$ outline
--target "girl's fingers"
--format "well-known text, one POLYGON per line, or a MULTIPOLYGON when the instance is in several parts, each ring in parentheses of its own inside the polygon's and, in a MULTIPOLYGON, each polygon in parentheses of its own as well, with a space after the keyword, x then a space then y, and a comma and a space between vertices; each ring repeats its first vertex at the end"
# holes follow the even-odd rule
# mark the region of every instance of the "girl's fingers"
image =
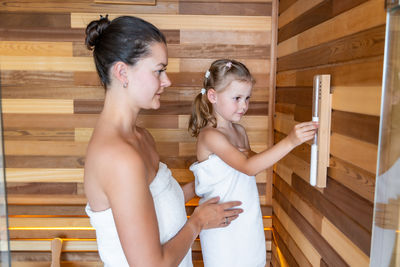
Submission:
POLYGON ((319 124, 316 122, 308 121, 310 122, 303 122, 296 125, 298 128, 301 128, 309 126, 315 126, 319 124))
POLYGON ((297 129, 297 131, 304 132, 311 131, 315 131, 318 127, 314 125, 308 125, 297 129))

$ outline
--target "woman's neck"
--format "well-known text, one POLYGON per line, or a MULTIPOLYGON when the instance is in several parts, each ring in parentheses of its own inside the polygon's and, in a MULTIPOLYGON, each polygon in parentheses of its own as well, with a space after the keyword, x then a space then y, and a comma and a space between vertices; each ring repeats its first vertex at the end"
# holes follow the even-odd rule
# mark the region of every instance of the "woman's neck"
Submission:
POLYGON ((104 106, 100 116, 101 119, 106 121, 109 127, 113 127, 122 133, 129 135, 135 132, 136 128, 136 122, 140 109, 140 108, 134 106, 133 103, 129 102, 129 98, 124 94, 122 90, 114 90, 110 88, 106 93, 105 97, 104 106))

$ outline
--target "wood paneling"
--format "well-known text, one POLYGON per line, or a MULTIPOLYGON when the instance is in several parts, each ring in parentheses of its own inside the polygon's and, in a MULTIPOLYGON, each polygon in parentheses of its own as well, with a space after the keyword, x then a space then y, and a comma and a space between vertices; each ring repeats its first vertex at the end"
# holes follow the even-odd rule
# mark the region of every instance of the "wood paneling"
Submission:
POLYGON ((278 44, 278 57, 284 56, 307 48, 340 38, 344 36, 349 35, 384 24, 386 15, 384 10, 382 7, 382 0, 370 0, 353 8, 309 29, 302 32, 278 44), (369 18, 367 20, 363 18, 369 18))
POLYGON ((247 32, 231 30, 233 31, 216 31, 184 30, 180 30, 180 44, 201 44, 205 43, 210 44, 219 44, 242 45, 270 45, 271 41, 271 33, 268 31, 245 31, 247 32))
POLYGON ((377 116, 366 115, 335 110, 332 113, 332 131, 340 134, 348 136, 353 138, 371 143, 376 145, 378 144, 379 128, 379 117, 377 116))
POLYGON ((296 260, 292 263, 299 266, 312 266, 310 262, 306 258, 301 250, 295 242, 290 236, 287 231, 282 225, 279 220, 275 215, 273 218, 273 220, 276 232, 274 233, 278 240, 277 241, 279 248, 288 246, 286 250, 283 250, 283 255, 284 253, 286 259, 289 252, 295 259, 296 260))
POLYGON ((293 69, 298 69, 342 62, 381 55, 383 49, 385 37, 384 26, 379 26, 374 28, 370 29, 326 43, 299 51, 283 57, 279 58, 278 71, 281 71, 293 69))
MULTIPOLYGON (((281 28, 292 21, 299 16, 317 5, 322 2, 324 1, 322 0, 310 0, 306 1, 298 1, 289 6, 285 11, 280 14, 279 19, 279 23, 278 28, 280 29, 281 28)), ((282 2, 280 3, 284 2, 286 1, 280 1, 282 2)))
POLYGON ((271 16, 272 7, 270 3, 221 3, 216 2, 212 3, 206 2, 186 2, 184 1, 179 4, 179 14, 196 15, 229 15, 252 16, 271 16))
POLYGON ((280 28, 280 33, 279 37, 278 42, 282 42, 295 35, 324 22, 364 2, 368 0, 346 1, 344 2, 340 0, 332 0, 326 1, 318 1, 311 3, 304 1, 296 3, 304 9, 311 6, 308 11, 303 14, 299 12, 295 18, 290 22, 286 25, 280 28))
POLYGON ((292 208, 292 207, 285 197, 277 191, 275 189, 274 194, 274 200, 276 199, 279 204, 294 223, 295 221, 297 226, 302 230, 302 232, 310 242, 318 251, 325 260, 331 265, 348 266, 345 262, 330 246, 325 239, 320 236, 319 234, 306 220, 297 210, 292 208))
MULTIPOLYGON (((64 265, 96 266, 100 260, 95 249, 94 232, 85 230, 37 229, 29 232, 24 226, 43 225, 53 227, 62 222, 76 226, 82 220, 88 223, 84 209, 86 202, 83 190, 83 171, 87 144, 103 105, 105 92, 101 87, 93 62, 91 52, 84 47, 85 28, 87 23, 103 14, 110 14, 110 19, 120 14, 135 15, 151 22, 158 26, 166 36, 169 62, 167 72, 173 85, 166 89, 161 99, 161 108, 157 110, 143 110, 138 118, 138 125, 148 128, 154 137, 161 160, 169 166, 175 178, 182 184, 193 180, 193 174, 187 169, 195 160, 195 139, 188 134, 187 127, 192 101, 202 86, 205 72, 213 60, 220 58, 231 58, 244 62, 256 79, 249 110, 242 123, 246 127, 253 151, 261 151, 267 149, 271 122, 268 110, 271 96, 271 81, 275 81, 275 70, 271 71, 271 51, 275 44, 271 45, 271 35, 276 28, 271 19, 273 4, 271 0, 255 0, 250 2, 241 0, 182 0, 159 0, 154 6, 140 5, 104 4, 90 0, 57 2, 51 1, 2 1, 0 9, 0 61, 6 174, 10 215, 20 216, 12 219, 13 225, 24 228, 11 230, 13 257, 13 266, 48 266, 50 252, 39 252, 40 248, 48 250, 51 238, 62 236, 66 238, 77 238, 76 242, 68 240, 62 258, 64 265), (38 243, 34 239, 49 239, 38 243), (27 242, 18 242, 24 237, 27 242)), ((272 175, 265 171, 256 176, 264 218, 267 247, 271 251, 272 228, 272 175)), ((198 241, 194 245, 193 257, 196 266, 202 266, 200 247, 198 241)), ((196 199, 187 204, 186 209, 189 215, 199 203, 196 199)))
MULTIPOLYGON (((323 189, 315 188, 309 185, 309 172, 310 148, 309 144, 304 144, 296 148, 274 166, 274 214, 280 212, 288 217, 276 216, 273 222, 274 231, 278 232, 284 247, 288 248, 292 241, 281 236, 296 236, 299 230, 320 255, 319 261, 314 263, 310 259, 313 252, 301 251, 313 266, 368 266, 371 237, 372 214, 374 197, 377 145, 379 129, 380 103, 385 35, 385 13, 383 0, 352 0, 348 1, 332 0, 281 0, 278 27, 278 48, 274 130, 275 143, 281 141, 297 123, 311 120, 313 76, 319 74, 330 74, 333 94, 330 162, 327 174, 327 187, 323 189), (295 222, 298 229, 284 227, 286 234, 282 229, 283 219, 295 222)), ((302 257, 295 258, 297 265, 307 266, 302 257)), ((291 254, 283 253, 289 262, 292 258, 294 251, 289 249, 291 254)))
POLYGON ((292 184, 293 188, 297 191, 315 207, 325 216, 356 245, 366 254, 369 255, 370 245, 370 240, 371 236, 370 232, 361 226, 348 216, 334 204, 326 199, 321 193, 314 189, 307 183, 305 181, 295 174, 293 174, 292 179, 292 184))
MULTIPOLYGON (((271 29, 271 20, 269 16, 231 16, 209 15, 169 15, 159 14, 155 15, 151 14, 129 14, 131 15, 139 17, 150 22, 161 29, 170 29, 211 30, 222 30, 263 31, 271 29)), ((97 16, 89 13, 71 13, 71 28, 84 28, 88 23, 94 19, 97 19, 97 16)), ((121 14, 109 14, 109 18, 111 19, 124 14, 120 13, 121 14)))
POLYGON ((78 1, 70 0, 59 2, 46 1, 40 2, 34 0, 22 1, 4 1, 4 3, 0 10, 12 12, 20 12, 20 11, 29 13, 44 12, 52 13, 63 12, 87 12, 89 11, 98 14, 103 14, 115 12, 138 13, 151 13, 155 14, 159 13, 174 14, 178 13, 178 1, 157 1, 157 5, 130 5, 118 3, 109 4, 99 3, 95 3, 96 1, 88 0, 78 1))

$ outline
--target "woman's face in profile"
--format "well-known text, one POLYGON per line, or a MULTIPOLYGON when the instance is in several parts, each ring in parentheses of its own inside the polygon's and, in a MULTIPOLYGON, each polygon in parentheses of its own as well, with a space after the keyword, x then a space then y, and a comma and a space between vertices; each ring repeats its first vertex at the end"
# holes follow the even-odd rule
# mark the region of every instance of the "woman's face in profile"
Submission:
POLYGON ((147 109, 158 109, 160 106, 160 97, 166 87, 170 86, 171 83, 166 73, 166 69, 168 62, 167 49, 165 43, 153 43, 150 47, 150 55, 141 59, 133 66, 128 68, 129 86, 134 101, 140 108, 147 109))

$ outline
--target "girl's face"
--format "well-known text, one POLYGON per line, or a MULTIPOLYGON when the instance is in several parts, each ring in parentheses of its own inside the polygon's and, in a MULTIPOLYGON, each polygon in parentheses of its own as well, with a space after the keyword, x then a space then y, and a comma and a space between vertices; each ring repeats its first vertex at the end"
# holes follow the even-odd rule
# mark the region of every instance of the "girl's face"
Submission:
POLYGON ((171 83, 166 73, 166 67, 168 63, 167 49, 164 43, 155 43, 150 46, 151 55, 140 60, 132 67, 128 68, 129 85, 132 89, 130 92, 132 98, 137 106, 144 109, 158 109, 160 106, 160 97, 166 87, 170 86, 171 83))
POLYGON ((218 121, 218 117, 222 117, 224 120, 232 122, 238 122, 247 111, 248 109, 252 88, 252 83, 245 81, 233 80, 225 89, 219 92, 215 92, 215 97, 212 102, 215 114, 218 121))

